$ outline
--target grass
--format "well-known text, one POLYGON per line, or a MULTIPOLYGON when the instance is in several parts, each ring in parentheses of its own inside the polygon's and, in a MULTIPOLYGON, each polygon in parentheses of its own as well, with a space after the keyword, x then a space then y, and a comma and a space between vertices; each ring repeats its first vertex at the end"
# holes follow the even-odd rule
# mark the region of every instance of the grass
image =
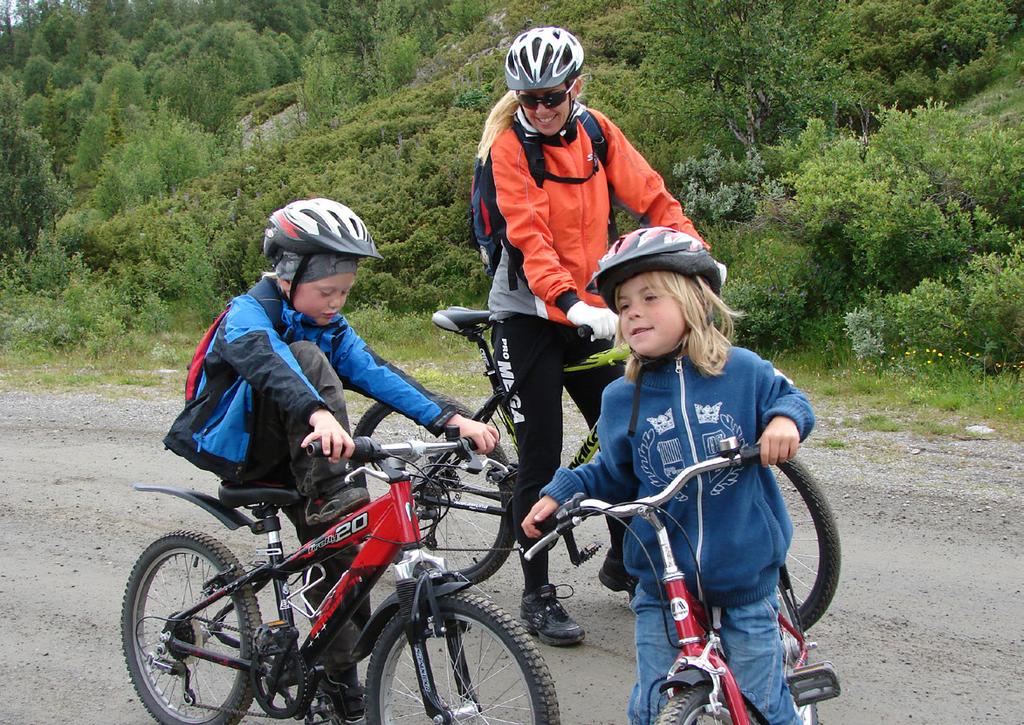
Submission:
POLYGON ((1024 44, 1024 31, 1019 30, 1007 40, 1000 54, 1000 61, 995 71, 993 80, 982 90, 972 96, 958 107, 961 112, 974 117, 995 121, 1010 127, 1024 124, 1024 44))
MULTIPOLYGON (((993 377, 950 365, 945 367, 931 366, 925 371, 868 368, 849 356, 832 357, 812 351, 768 356, 813 399, 833 400, 859 413, 858 428, 879 431, 909 430, 927 436, 964 436, 966 425, 983 424, 995 429, 1001 437, 1024 441, 1024 381, 1018 371, 993 377)), ((174 329, 133 342, 130 349, 104 351, 91 356, 44 351, 0 353, 0 390, 71 391, 89 390, 109 395, 181 395, 185 372, 201 330, 174 329)), ((353 326, 380 356, 407 371, 429 388, 463 399, 479 399, 490 393, 475 346, 460 337, 435 327, 427 314, 399 314, 381 308, 352 309, 347 316, 353 326)), ((822 443, 827 446, 843 447, 838 439, 822 443)))
POLYGON ((912 430, 921 434, 938 436, 965 435, 966 425, 983 424, 993 428, 1002 436, 1024 441, 1024 380, 1019 372, 1009 372, 997 376, 987 375, 949 363, 930 366, 925 370, 892 368, 881 370, 861 364, 852 358, 830 359, 811 350, 797 353, 786 353, 772 358, 775 364, 813 397, 833 399, 864 413, 858 426, 870 430, 912 430))

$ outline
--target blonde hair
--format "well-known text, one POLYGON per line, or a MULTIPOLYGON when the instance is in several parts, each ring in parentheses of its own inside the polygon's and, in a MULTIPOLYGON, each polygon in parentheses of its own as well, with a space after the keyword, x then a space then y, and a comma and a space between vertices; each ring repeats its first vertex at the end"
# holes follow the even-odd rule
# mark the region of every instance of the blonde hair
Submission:
POLYGON ((499 135, 511 127, 519 104, 515 92, 510 90, 497 102, 490 112, 486 121, 480 142, 478 146, 477 156, 481 161, 485 161, 492 145, 499 135))
MULTIPOLYGON (((498 101, 491 110, 486 120, 477 152, 477 157, 481 162, 485 161, 492 145, 498 136, 512 126, 519 104, 516 91, 510 89, 498 101)), ((574 100, 582 100, 583 90, 583 77, 579 76, 569 84, 568 90, 575 93, 574 100)))
MULTIPOLYGON (((689 276, 662 270, 640 273, 650 289, 664 294, 678 303, 687 327, 686 333, 681 341, 681 355, 688 357, 700 373, 706 376, 717 376, 721 373, 728 359, 732 345, 731 340, 734 329, 733 320, 740 314, 727 306, 711 289, 705 280, 698 276, 689 276)), ((644 359, 633 352, 627 361, 625 375, 628 380, 636 382, 644 359)), ((620 314, 620 323, 617 332, 617 343, 622 344, 626 343, 622 336, 620 314)))

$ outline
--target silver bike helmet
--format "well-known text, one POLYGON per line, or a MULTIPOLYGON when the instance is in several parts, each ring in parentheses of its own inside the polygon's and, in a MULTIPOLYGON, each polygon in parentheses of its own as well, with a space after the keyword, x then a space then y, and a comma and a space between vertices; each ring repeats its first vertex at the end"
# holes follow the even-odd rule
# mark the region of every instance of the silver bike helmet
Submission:
POLYGON ((363 221, 350 208, 329 199, 315 198, 292 202, 271 214, 265 232, 262 252, 276 265, 286 253, 302 256, 317 254, 336 254, 359 258, 381 258, 363 221))
POLYGON ((506 56, 505 75, 508 89, 518 91, 554 88, 572 81, 581 73, 584 57, 583 48, 575 37, 566 30, 555 27, 538 27, 523 32, 514 40, 506 56))
POLYGON ((598 270, 593 277, 587 290, 599 293, 610 310, 617 312, 615 293, 617 287, 630 278, 643 272, 659 270, 670 271, 689 276, 701 276, 716 295, 720 295, 724 274, 724 267, 713 258, 701 240, 688 234, 665 227, 650 227, 638 229, 620 238, 599 261, 598 270))

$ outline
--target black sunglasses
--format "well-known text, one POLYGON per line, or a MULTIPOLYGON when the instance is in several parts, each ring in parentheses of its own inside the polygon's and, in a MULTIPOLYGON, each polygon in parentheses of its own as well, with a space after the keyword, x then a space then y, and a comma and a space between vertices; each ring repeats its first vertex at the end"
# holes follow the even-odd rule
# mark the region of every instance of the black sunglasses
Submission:
POLYGON ((569 92, 567 88, 562 90, 554 91, 541 96, 534 96, 521 92, 517 92, 517 100, 523 106, 532 110, 537 108, 542 104, 547 108, 553 108, 562 104, 565 100, 569 92))

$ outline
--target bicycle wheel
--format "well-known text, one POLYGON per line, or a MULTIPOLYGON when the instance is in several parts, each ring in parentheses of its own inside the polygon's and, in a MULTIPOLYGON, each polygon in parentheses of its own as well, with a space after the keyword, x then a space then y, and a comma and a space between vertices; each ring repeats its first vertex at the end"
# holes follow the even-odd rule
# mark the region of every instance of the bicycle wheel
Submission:
POLYGON ((820 483, 810 471, 798 460, 791 460, 777 466, 783 475, 776 476, 793 524, 793 536, 787 558, 787 567, 799 608, 800 623, 805 631, 817 622, 827 609, 838 587, 841 561, 841 550, 837 524, 820 483))
MULTIPOLYGON (((124 654, 131 679, 145 707, 161 723, 168 725, 193 724, 228 725, 241 721, 253 699, 249 673, 170 651, 161 639, 167 628, 167 617, 201 600, 211 579, 221 573, 242 572, 239 561, 225 546, 211 536, 179 530, 152 543, 139 558, 130 575, 124 597, 121 623, 124 654)), ((177 639, 232 657, 250 659, 253 631, 260 621, 258 603, 250 587, 245 587, 228 598, 220 599, 192 618, 173 627, 171 632, 177 639)))
MULTIPOLYGON (((514 544, 514 537, 509 518, 505 513, 511 499, 514 482, 513 476, 503 476, 497 471, 475 474, 467 472, 451 454, 433 457, 419 464, 424 474, 411 477, 424 548, 445 557, 448 568, 475 583, 480 583, 497 571, 507 559, 514 544)), ((387 440, 423 439, 431 434, 387 405, 376 403, 364 413, 354 430, 354 436, 372 436, 387 440)), ((367 478, 373 497, 384 494, 386 484, 367 478)), ((507 466, 508 459, 499 444, 488 456, 507 466)), ((468 419, 472 415, 465 406, 445 398, 445 403, 452 405, 468 419)))
MULTIPOLYGON (((444 629, 440 638, 434 635, 433 623, 424 623, 430 669, 439 698, 453 713, 457 722, 544 724, 554 725, 560 721, 554 684, 549 671, 534 642, 521 624, 486 598, 464 592, 439 600, 444 629)), ((407 622, 399 612, 385 627, 374 647, 366 674, 367 722, 389 725, 399 722, 419 722, 426 718, 416 670, 406 636, 407 622)))
MULTIPOLYGON (((709 683, 681 688, 673 695, 659 713, 654 725, 695 725, 701 723, 722 723, 730 725, 735 721, 727 706, 723 703, 718 713, 710 712, 704 708, 708 703, 712 688, 709 683)), ((747 708, 747 718, 752 723, 760 723, 764 721, 760 715, 747 708)), ((720 700, 724 700, 724 695, 720 695, 720 700)))

